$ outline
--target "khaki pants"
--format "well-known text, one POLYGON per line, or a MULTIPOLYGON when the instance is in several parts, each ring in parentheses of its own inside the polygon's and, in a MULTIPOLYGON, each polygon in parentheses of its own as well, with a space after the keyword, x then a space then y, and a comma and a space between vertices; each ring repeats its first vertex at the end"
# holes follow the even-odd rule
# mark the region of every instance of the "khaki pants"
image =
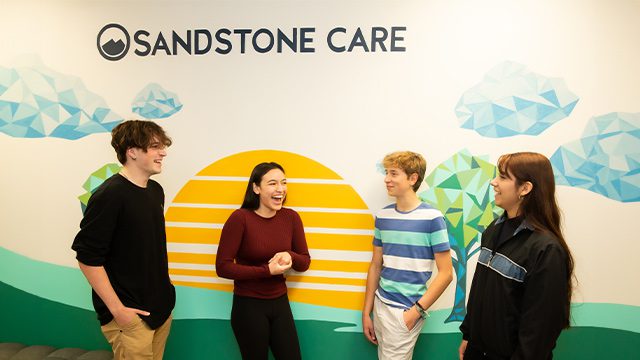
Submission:
POLYGON ((376 296, 374 304, 374 329, 378 343, 378 358, 385 360, 408 360, 412 359, 413 351, 421 330, 424 325, 424 319, 419 319, 410 331, 404 322, 403 316, 404 310, 399 308, 392 307, 384 303, 376 296))
POLYGON ((153 331, 141 318, 136 316, 132 322, 121 328, 114 320, 101 327, 103 334, 112 347, 114 355, 114 360, 136 360, 140 359, 151 360, 160 360, 162 359, 172 320, 172 315, 167 319, 163 325, 153 331))

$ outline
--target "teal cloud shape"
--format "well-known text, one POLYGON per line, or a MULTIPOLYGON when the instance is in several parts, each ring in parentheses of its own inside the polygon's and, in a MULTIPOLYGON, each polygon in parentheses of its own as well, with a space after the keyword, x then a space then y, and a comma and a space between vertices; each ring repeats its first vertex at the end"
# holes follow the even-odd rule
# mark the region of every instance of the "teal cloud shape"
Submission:
POLYGON ((559 147, 550 158, 554 171, 557 184, 583 188, 621 202, 640 202, 640 113, 631 113, 613 112, 591 118, 587 124, 582 137, 559 147))
POLYGON ((555 78, 548 78, 542 75, 529 71, 524 65, 507 61, 498 65, 487 73, 482 81, 464 93, 457 104, 455 111, 462 128, 474 130, 482 136, 494 138, 508 137, 518 135, 538 135, 555 123, 569 116, 579 99, 576 95, 569 91, 563 79, 555 78))
POLYGON ((183 106, 178 97, 175 93, 166 90, 156 83, 150 83, 141 90, 136 96, 132 105, 132 111, 147 119, 155 119, 166 118, 176 113, 181 110, 183 106))
POLYGON ((73 76, 59 73, 39 63, 31 66, 11 68, 0 66, 0 131, 10 136, 22 138, 32 138, 53 137, 74 140, 96 133, 110 132, 123 119, 109 108, 103 98, 87 89, 81 79, 73 76))

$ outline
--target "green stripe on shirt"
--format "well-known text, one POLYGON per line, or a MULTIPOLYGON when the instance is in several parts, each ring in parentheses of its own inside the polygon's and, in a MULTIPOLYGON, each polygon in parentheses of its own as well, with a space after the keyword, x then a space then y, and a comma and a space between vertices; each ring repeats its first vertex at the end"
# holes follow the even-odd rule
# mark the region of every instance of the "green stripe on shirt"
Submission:
POLYGON ((381 235, 381 239, 384 239, 385 244, 386 243, 419 246, 428 246, 427 238, 425 233, 410 232, 389 230, 383 230, 379 231, 381 235))
POLYGON ((390 292, 401 293, 406 296, 421 296, 425 293, 426 289, 426 284, 412 284, 397 282, 380 277, 380 285, 385 291, 390 292))

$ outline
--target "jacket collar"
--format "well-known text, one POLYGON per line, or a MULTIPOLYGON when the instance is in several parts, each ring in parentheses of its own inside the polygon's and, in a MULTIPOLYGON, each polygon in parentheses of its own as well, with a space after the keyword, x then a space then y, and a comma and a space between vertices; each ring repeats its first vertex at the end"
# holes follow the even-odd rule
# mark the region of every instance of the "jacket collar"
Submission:
MULTIPOLYGON (((520 232, 521 231, 525 229, 532 231, 534 231, 534 229, 532 225, 528 222, 526 218, 525 218, 514 232, 513 235, 514 236, 520 232)), ((497 225, 507 220, 507 216, 506 212, 502 212, 504 213, 500 216, 496 222, 496 226, 497 225)))

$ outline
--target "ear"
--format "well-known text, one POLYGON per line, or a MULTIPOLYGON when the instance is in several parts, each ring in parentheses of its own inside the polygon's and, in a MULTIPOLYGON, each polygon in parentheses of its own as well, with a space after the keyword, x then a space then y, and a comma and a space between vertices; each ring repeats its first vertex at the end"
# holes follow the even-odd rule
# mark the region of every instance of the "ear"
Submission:
POLYGON ((533 189, 533 185, 531 182, 527 181, 522 184, 519 190, 519 197, 521 197, 521 198, 529 194, 533 189))
POLYGON ((259 195, 260 193, 260 187, 254 183, 252 183, 253 191, 255 194, 259 195))
POLYGON ((136 160, 137 156, 136 149, 134 148, 128 148, 126 152, 127 156, 133 160, 136 160))
POLYGON ((408 179, 413 187, 418 180, 418 174, 416 173, 412 173, 412 174, 408 176, 408 179))

